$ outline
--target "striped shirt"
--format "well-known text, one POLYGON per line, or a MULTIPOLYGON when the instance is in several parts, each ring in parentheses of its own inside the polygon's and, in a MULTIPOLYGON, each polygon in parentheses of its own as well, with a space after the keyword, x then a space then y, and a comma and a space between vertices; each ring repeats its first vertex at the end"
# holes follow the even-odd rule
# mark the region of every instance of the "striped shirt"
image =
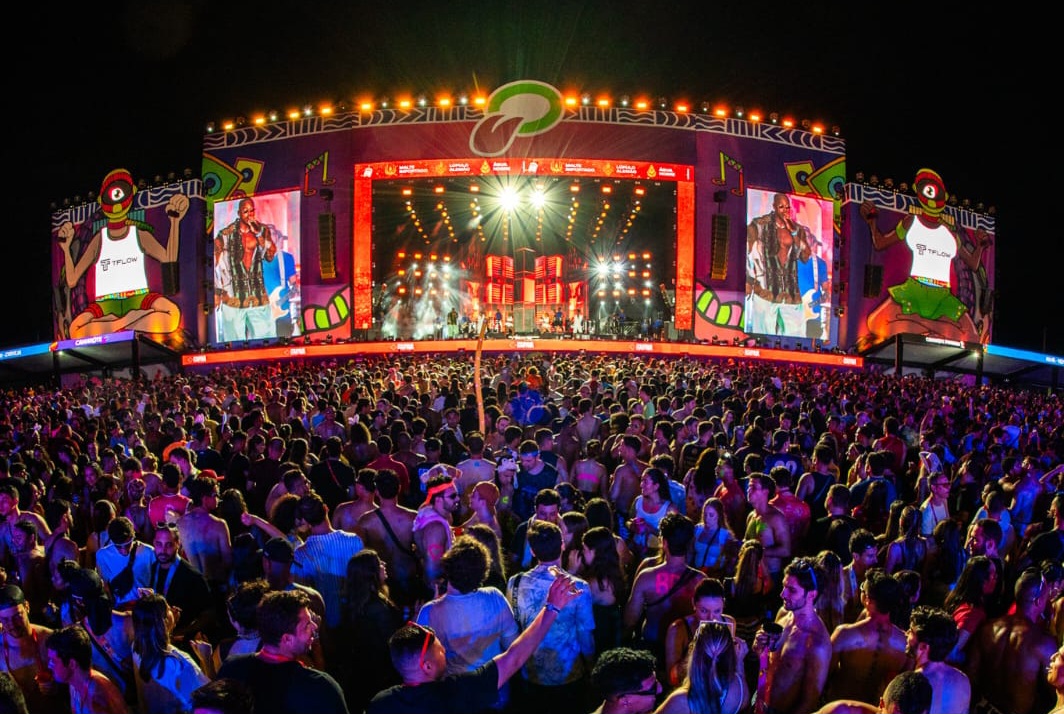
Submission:
POLYGON ((342 595, 346 578, 348 561, 364 548, 363 541, 358 535, 340 530, 334 530, 328 533, 311 535, 295 550, 292 574, 298 582, 313 587, 320 592, 325 603, 326 624, 331 628, 339 627, 342 617, 342 595))

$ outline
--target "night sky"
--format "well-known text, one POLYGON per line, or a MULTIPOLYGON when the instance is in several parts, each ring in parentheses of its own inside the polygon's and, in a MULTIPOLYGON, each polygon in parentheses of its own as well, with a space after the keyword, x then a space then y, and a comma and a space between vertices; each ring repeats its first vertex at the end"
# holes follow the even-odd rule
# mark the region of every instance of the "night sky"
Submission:
POLYGON ((940 172, 951 195, 997 209, 997 315, 994 343, 1037 351, 1064 352, 1058 252, 1049 243, 1057 232, 1039 201, 1053 200, 1049 156, 1054 134, 1028 117, 1032 104, 1022 73, 1037 70, 1039 22, 1026 29, 1020 43, 991 39, 1017 10, 968 6, 962 13, 931 6, 882 5, 883 15, 857 14, 846 3, 584 2, 333 2, 222 4, 175 0, 64 5, 30 4, 19 9, 30 17, 8 27, 9 106, 20 115, 7 121, 15 168, 28 175, 27 200, 11 207, 18 216, 14 262, 17 318, 6 320, 0 347, 51 340, 48 256, 50 203, 96 191, 105 173, 121 165, 139 179, 199 168, 206 122, 358 96, 489 90, 514 79, 539 79, 566 91, 647 96, 744 106, 839 126, 847 145, 848 178, 858 172, 908 183, 923 166, 940 172))

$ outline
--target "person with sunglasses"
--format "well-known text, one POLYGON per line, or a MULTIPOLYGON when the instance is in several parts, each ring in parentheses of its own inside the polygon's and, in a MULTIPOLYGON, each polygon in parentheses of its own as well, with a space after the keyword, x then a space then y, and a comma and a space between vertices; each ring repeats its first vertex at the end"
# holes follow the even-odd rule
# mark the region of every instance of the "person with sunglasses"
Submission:
POLYGON ((815 603, 820 583, 824 581, 824 573, 818 573, 816 563, 810 558, 797 558, 783 570, 782 607, 774 623, 766 623, 755 636, 752 649, 761 662, 754 708, 757 714, 803 714, 814 710, 824 689, 832 657, 832 646, 830 636, 815 609, 815 603), (771 633, 770 626, 776 624, 779 635, 771 633))
POLYGON ((390 714, 407 711, 430 712, 482 712, 491 708, 497 700, 499 691, 520 669, 531 656, 547 634, 561 611, 580 594, 573 577, 559 571, 548 592, 544 606, 536 617, 508 648, 484 664, 470 671, 447 675, 446 650, 431 628, 409 622, 394 633, 388 642, 392 662, 404 683, 386 689, 375 695, 366 709, 366 714, 390 714))

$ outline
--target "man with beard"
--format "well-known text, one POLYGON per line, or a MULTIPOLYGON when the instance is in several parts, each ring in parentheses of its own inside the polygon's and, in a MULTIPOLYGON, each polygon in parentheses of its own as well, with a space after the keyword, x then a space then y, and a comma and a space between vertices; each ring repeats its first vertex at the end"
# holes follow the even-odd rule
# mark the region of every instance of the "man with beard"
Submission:
POLYGON ((155 553, 155 561, 150 570, 150 588, 156 593, 165 597, 168 603, 180 612, 170 638, 176 643, 214 623, 216 614, 213 609, 211 592, 205 576, 190 563, 179 555, 181 548, 181 539, 176 525, 160 524, 155 530, 152 543, 155 553))
POLYGON ((969 679, 965 673, 944 661, 957 640, 958 628, 949 613, 940 608, 917 606, 911 614, 909 630, 906 634, 906 653, 914 662, 914 670, 925 675, 932 684, 933 696, 929 714, 948 714, 952 712, 965 712, 969 710, 971 689, 969 679))
POLYGON ((52 684, 52 675, 46 664, 47 652, 45 643, 52 630, 46 627, 29 623, 29 606, 23 592, 18 586, 9 584, 0 588, 0 624, 2 631, 3 656, 0 660, 0 670, 11 674, 22 691, 29 711, 42 714, 50 714, 69 711, 66 694, 63 689, 52 684))
POLYGON ((815 562, 808 558, 797 558, 784 569, 782 596, 784 610, 777 615, 776 622, 783 630, 779 635, 771 635, 763 628, 756 633, 752 649, 759 656, 760 668, 755 705, 756 714, 800 714, 814 710, 826 683, 832 652, 830 636, 814 607, 819 585, 825 577, 822 573, 818 574, 815 562))
POLYGON ((414 542, 423 560, 424 574, 427 586, 440 594, 446 585, 442 580, 442 557, 453 543, 453 515, 460 506, 460 498, 452 476, 442 471, 441 467, 435 467, 440 470, 431 475, 427 483, 427 494, 424 502, 417 512, 413 525, 414 542))

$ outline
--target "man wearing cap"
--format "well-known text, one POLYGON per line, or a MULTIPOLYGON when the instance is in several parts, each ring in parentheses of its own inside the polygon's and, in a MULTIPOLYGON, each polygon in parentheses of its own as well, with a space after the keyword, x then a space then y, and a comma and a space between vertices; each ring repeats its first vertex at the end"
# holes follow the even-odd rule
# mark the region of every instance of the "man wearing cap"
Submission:
POLYGON ((325 602, 320 592, 316 589, 303 583, 296 582, 293 577, 291 571, 294 560, 295 547, 288 539, 281 537, 273 537, 262 548, 262 560, 264 576, 270 590, 283 591, 298 591, 303 593, 307 596, 310 608, 322 621, 325 617, 325 602))
POLYGON ((21 689, 26 700, 27 710, 34 713, 49 714, 69 711, 65 694, 60 687, 50 686, 51 674, 46 665, 47 653, 45 643, 52 630, 44 626, 32 624, 29 619, 29 606, 22 590, 17 585, 9 584, 0 588, 0 625, 2 632, 3 657, 0 661, 0 670, 11 674, 21 689))
POLYGON ((443 466, 436 466, 436 472, 428 479, 426 498, 416 515, 413 525, 414 541, 422 558, 426 582, 430 589, 442 586, 442 559, 445 552, 450 549, 454 539, 452 519, 460 504, 459 495, 452 475, 442 470, 443 466))
POLYGON ((87 633, 90 641, 90 655, 92 668, 101 672, 117 684, 123 695, 135 701, 132 655, 134 632, 131 613, 113 609, 113 601, 98 573, 94 569, 76 567, 63 576, 69 584, 72 620, 87 633))
POLYGON ((96 570, 108 587, 114 600, 114 606, 119 609, 129 609, 138 596, 138 588, 150 587, 150 570, 155 559, 153 547, 145 543, 141 543, 136 540, 132 521, 123 515, 112 520, 106 528, 111 542, 96 553, 96 570), (132 568, 132 578, 125 582, 126 576, 115 582, 117 576, 128 568, 132 568))

